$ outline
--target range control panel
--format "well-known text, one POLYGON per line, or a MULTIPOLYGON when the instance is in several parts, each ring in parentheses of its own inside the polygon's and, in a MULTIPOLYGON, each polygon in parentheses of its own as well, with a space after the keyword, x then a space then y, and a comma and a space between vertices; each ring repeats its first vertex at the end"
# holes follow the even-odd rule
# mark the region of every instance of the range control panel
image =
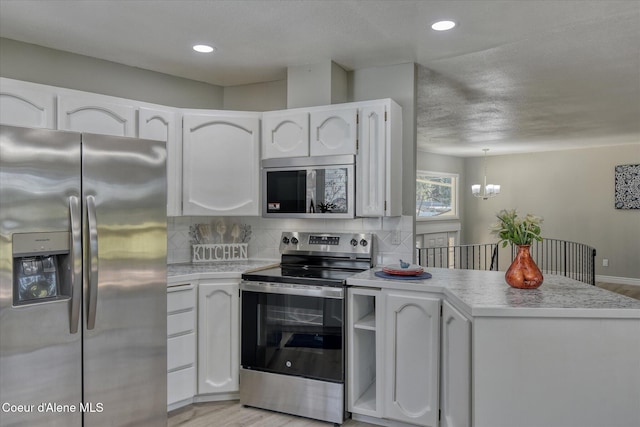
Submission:
POLYGON ((339 245, 340 240, 339 236, 316 235, 309 235, 309 245, 335 245, 335 246, 339 245))
POLYGON ((280 253, 293 254, 297 252, 303 253, 316 252, 326 254, 354 254, 370 256, 373 250, 373 235, 370 233, 324 233, 302 232, 283 232, 280 243, 280 253))

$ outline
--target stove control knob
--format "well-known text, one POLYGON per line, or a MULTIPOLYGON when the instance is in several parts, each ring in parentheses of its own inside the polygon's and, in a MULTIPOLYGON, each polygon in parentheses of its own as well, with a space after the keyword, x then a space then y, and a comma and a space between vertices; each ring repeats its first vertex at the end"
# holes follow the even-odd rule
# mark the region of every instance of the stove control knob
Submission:
POLYGON ((360 240, 360 245, 364 247, 366 247, 368 245, 368 241, 364 239, 360 240))
POLYGON ((283 237, 282 242, 282 243, 287 244, 289 244, 289 238, 287 237, 283 237))
POLYGON ((299 241, 298 240, 296 237, 292 237, 291 239, 291 243, 295 245, 297 245, 299 241))
POLYGON ((358 241, 354 238, 353 237, 350 241, 350 244, 355 247, 356 246, 358 245, 358 241))

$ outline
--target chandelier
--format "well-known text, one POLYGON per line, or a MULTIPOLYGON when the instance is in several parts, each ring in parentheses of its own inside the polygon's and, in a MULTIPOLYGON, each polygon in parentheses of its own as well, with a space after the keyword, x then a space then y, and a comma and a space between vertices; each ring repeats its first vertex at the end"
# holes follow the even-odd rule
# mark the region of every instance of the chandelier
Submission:
POLYGON ((488 148, 483 149, 484 153, 484 180, 483 185, 477 184, 472 184, 472 194, 476 197, 481 198, 484 200, 494 197, 500 193, 500 185, 496 184, 487 184, 486 161, 486 157, 489 150, 488 148))

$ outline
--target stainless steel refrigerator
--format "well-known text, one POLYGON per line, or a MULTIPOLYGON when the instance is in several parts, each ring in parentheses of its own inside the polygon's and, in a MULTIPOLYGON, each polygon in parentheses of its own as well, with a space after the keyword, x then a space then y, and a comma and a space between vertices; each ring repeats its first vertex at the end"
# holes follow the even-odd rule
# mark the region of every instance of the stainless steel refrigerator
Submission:
POLYGON ((162 142, 57 131, 0 126, 0 406, 0 426, 94 427, 107 426, 166 426, 166 147, 162 142))

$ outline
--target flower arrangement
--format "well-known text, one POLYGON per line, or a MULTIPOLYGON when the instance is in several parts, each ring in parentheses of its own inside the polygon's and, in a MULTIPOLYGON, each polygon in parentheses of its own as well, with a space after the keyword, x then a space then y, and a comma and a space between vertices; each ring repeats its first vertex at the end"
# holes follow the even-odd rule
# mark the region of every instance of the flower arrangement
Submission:
POLYGON ((505 248, 509 242, 516 245, 531 245, 533 240, 542 241, 540 224, 543 222, 543 218, 535 215, 527 214, 524 220, 518 217, 516 209, 508 210, 503 209, 496 214, 499 221, 491 227, 492 233, 497 235, 500 239, 499 243, 505 248))

